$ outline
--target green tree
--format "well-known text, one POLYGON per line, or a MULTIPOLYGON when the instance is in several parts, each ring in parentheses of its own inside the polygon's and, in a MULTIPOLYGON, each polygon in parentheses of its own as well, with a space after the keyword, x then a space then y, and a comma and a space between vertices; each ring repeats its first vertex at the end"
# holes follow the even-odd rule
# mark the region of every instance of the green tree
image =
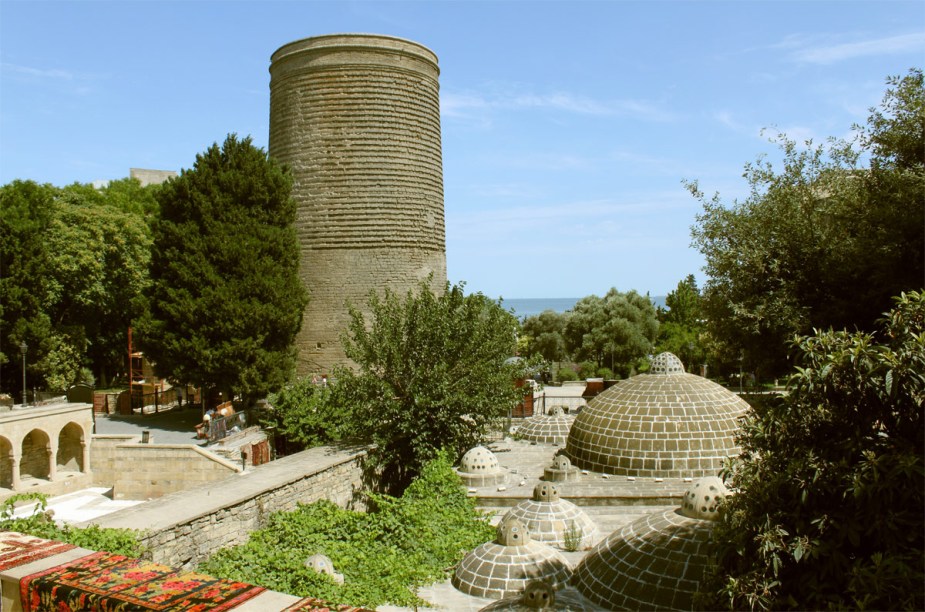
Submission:
POLYGON ((28 347, 26 356, 29 378, 26 384, 30 386, 43 378, 41 372, 36 369, 37 356, 47 354, 54 344, 51 320, 45 308, 48 281, 52 273, 51 260, 46 241, 53 219, 53 203, 58 191, 49 184, 41 185, 31 181, 14 181, 0 188, 0 296, 0 366, 3 370, 2 387, 21 401, 22 377, 14 374, 21 357, 20 344, 25 341, 28 347))
POLYGON ((350 322, 344 340, 345 355, 357 365, 355 370, 340 369, 336 374, 337 384, 349 399, 354 430, 378 445, 375 456, 384 489, 395 494, 402 491, 442 447, 448 449, 455 458, 482 441, 486 431, 511 409, 524 392, 515 388, 514 381, 522 377, 527 363, 511 359, 516 345, 517 318, 481 294, 465 295, 462 284, 447 287, 437 295, 425 284, 401 297, 387 290, 383 296, 370 295, 367 315, 355 307, 350 307, 350 322))
POLYGON ((57 346, 46 354, 45 360, 71 365, 46 379, 49 387, 61 389, 74 382, 75 370, 86 363, 105 383, 109 373, 116 371, 125 360, 127 328, 143 313, 144 307, 141 297, 149 282, 148 269, 151 245, 150 231, 139 209, 133 210, 125 204, 111 205, 108 192, 87 185, 76 184, 61 189, 55 201, 53 220, 46 240, 53 272, 47 283, 46 308, 59 340, 57 346), (68 355, 78 356, 77 363, 67 359, 68 355))
POLYGON ((528 355, 538 355, 550 362, 557 362, 567 358, 566 345, 564 336, 569 313, 558 313, 552 310, 547 310, 537 315, 526 317, 522 325, 522 332, 529 338, 526 351, 528 355))
POLYGON ((743 353, 749 368, 759 368, 769 376, 788 371, 787 340, 794 334, 808 334, 813 328, 871 329, 892 295, 922 287, 925 277, 925 147, 925 92, 921 70, 913 70, 903 78, 892 78, 880 109, 871 109, 867 130, 859 128, 858 145, 830 139, 824 146, 807 142, 803 147, 781 135, 783 166, 778 172, 765 158, 746 166, 745 175, 752 189, 748 198, 727 208, 717 194, 707 199, 694 181, 687 186, 704 207, 693 230, 694 243, 706 258, 707 283, 703 294, 703 309, 710 333, 728 361, 743 353), (870 157, 870 168, 860 166, 866 155, 870 157))
POLYGON ((197 156, 193 168, 164 184, 157 193, 161 216, 153 224, 154 239, 150 271, 152 283, 147 295, 149 311, 138 327, 142 347, 160 375, 182 384, 197 385, 252 397, 279 388, 290 378, 295 366, 294 338, 299 330, 307 297, 298 277, 299 248, 293 224, 297 208, 291 197, 291 176, 248 139, 229 135, 221 147, 216 144, 197 156))
POLYGON ((922 610, 925 606, 925 416, 925 293, 913 292, 901 296, 875 333, 830 331, 800 339, 796 345, 798 366, 784 398, 749 415, 739 438, 743 453, 730 464, 729 477, 737 494, 727 499, 722 520, 716 529, 718 569, 709 586, 705 607, 758 608, 922 610))
POLYGON ((678 356, 690 370, 695 365, 705 362, 706 354, 702 336, 704 332, 701 303, 701 296, 694 275, 689 275, 678 283, 677 287, 666 296, 666 309, 658 309, 659 331, 655 352, 670 352, 678 356))
POLYGON ((624 376, 631 374, 635 361, 650 353, 658 332, 658 323, 655 308, 648 296, 643 296, 632 290, 625 294, 612 287, 604 297, 586 296, 576 303, 566 326, 566 339, 568 348, 575 359, 591 359, 600 367, 605 367, 624 376))

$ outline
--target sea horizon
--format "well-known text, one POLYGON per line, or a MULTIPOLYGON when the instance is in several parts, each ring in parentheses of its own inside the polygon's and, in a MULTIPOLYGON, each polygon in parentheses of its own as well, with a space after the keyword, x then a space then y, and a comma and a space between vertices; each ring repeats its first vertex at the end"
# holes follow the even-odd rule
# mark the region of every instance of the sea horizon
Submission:
MULTIPOLYGON (((574 298, 502 298, 502 307, 508 310, 513 310, 515 315, 520 319, 530 316, 535 316, 547 310, 552 310, 558 313, 562 313, 572 309, 577 302, 583 298, 578 297, 574 298)), ((665 307, 665 296, 650 296, 650 299, 656 307, 665 307)))

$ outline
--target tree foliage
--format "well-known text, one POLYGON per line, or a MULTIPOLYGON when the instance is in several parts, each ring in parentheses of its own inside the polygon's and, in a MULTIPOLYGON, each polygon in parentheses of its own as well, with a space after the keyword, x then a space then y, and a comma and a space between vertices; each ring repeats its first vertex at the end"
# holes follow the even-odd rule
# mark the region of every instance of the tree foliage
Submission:
POLYGON ((787 372, 787 338, 827 327, 870 330, 894 294, 923 287, 925 274, 925 89, 921 70, 912 70, 904 78, 892 77, 880 108, 871 110, 867 128, 858 128, 857 144, 831 139, 821 146, 808 141, 802 145, 779 135, 783 164, 779 170, 763 157, 745 167, 744 175, 752 188, 746 200, 725 207, 718 194, 706 199, 695 181, 687 185, 692 193, 704 207, 693 230, 694 243, 705 256, 708 281, 704 290, 703 308, 711 334, 725 350, 728 361, 743 353, 749 367, 760 368, 767 376, 787 372), (869 168, 861 165, 869 157, 869 168))
POLYGON ((658 332, 658 322, 655 308, 648 296, 643 296, 634 291, 623 293, 612 287, 603 297, 593 295, 580 299, 572 310, 567 323, 565 333, 567 344, 576 360, 592 359, 599 367, 605 367, 624 376, 630 375, 636 361, 650 353, 658 332))
POLYGON ((722 521, 716 529, 718 570, 711 584, 707 608, 892 609, 925 609, 925 438, 925 292, 903 294, 876 332, 827 331, 800 339, 796 344, 798 365, 785 398, 749 416, 739 439, 743 452, 730 467, 731 486, 739 492, 728 500, 722 521))
POLYGON ((292 343, 300 327, 307 297, 298 277, 298 243, 293 224, 297 208, 290 197, 291 176, 248 139, 229 135, 221 147, 215 144, 197 157, 193 167, 165 184, 158 193, 160 217, 155 221, 147 315, 138 327, 142 347, 160 375, 182 384, 200 385, 233 394, 254 396, 280 387, 290 378, 296 362, 292 343))
POLYGON ((140 556, 143 552, 143 548, 138 540, 138 532, 129 529, 113 528, 104 528, 94 524, 84 527, 75 527, 67 524, 59 525, 46 513, 47 497, 40 493, 20 493, 7 498, 0 506, 0 531, 12 531, 52 540, 73 544, 90 550, 103 551, 130 556, 140 556), (33 502, 35 506, 32 514, 24 517, 14 517, 13 514, 19 504, 33 502))
POLYGON ((381 470, 380 480, 387 491, 402 492, 426 462, 434 458, 440 448, 448 448, 455 458, 482 441, 487 429, 508 412, 524 391, 515 389, 514 381, 522 376, 523 364, 508 361, 515 351, 517 320, 497 303, 480 294, 465 295, 463 284, 449 286, 437 295, 423 282, 416 291, 409 291, 403 298, 387 290, 383 296, 371 295, 365 312, 351 306, 349 328, 343 339, 346 356, 356 364, 356 370, 341 369, 336 375, 338 387, 343 389, 356 432, 379 445, 374 455, 381 470))
POLYGON ((522 332, 528 339, 526 350, 527 354, 534 355, 539 355, 548 362, 555 362, 566 359, 568 355, 565 338, 565 332, 569 313, 558 313, 552 310, 547 310, 537 315, 526 317, 522 325, 522 332))
POLYGON ((705 349, 704 326, 701 303, 701 295, 694 275, 689 275, 678 283, 677 287, 666 296, 666 309, 659 309, 659 331, 656 352, 670 352, 679 357, 690 372, 692 367, 705 361, 707 354, 705 349))
POLYGON ((334 603, 373 608, 386 603, 402 606, 417 606, 423 604, 415 592, 417 588, 446 578, 448 568, 453 568, 465 552, 492 538, 494 531, 486 519, 475 510, 473 501, 467 497, 458 476, 451 470, 452 462, 447 453, 437 453, 435 459, 425 464, 420 475, 401 497, 373 496, 371 512, 365 513, 343 510, 326 501, 301 506, 294 512, 273 514, 266 527, 251 534, 246 544, 219 551, 198 569, 223 578, 244 581, 291 594, 318 597, 334 603), (345 574, 344 585, 338 585, 328 576, 315 573, 304 566, 305 558, 315 554, 324 554, 330 558, 337 572, 345 574))
MULTIPOLYGON (((127 179, 99 189, 89 185, 75 184, 62 188, 18 180, 0 188, 0 269, 0 324, 5 332, 0 339, 0 362, 15 361, 20 354, 19 343, 26 341, 29 381, 32 385, 60 391, 75 382, 82 368, 91 368, 98 376, 119 370, 124 357, 128 324, 141 311, 140 294, 147 283, 150 232, 145 219, 152 216, 153 188, 142 188, 137 181, 127 179)), ((10 377, 4 380, 18 382, 22 378, 10 377)))

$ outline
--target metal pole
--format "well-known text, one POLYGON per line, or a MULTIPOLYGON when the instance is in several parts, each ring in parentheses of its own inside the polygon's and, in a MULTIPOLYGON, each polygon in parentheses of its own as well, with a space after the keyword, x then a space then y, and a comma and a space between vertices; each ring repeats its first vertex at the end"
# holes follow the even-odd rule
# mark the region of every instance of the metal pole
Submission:
POLYGON ((24 407, 27 403, 27 397, 26 374, 26 354, 28 346, 25 341, 22 341, 20 345, 22 356, 23 384, 23 399, 22 403, 24 407))

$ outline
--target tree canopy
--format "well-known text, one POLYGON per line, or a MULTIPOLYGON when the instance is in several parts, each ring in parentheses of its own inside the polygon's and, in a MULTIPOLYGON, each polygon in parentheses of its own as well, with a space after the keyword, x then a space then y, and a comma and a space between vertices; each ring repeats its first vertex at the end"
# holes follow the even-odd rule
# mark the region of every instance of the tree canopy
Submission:
POLYGON ((523 393, 514 384, 523 375, 524 365, 511 358, 515 351, 517 319, 497 303, 480 294, 465 295, 463 284, 449 286, 437 295, 425 284, 401 297, 388 290, 381 296, 371 295, 365 312, 351 306, 349 327, 344 339, 345 354, 357 365, 354 370, 342 369, 336 373, 337 385, 348 399, 354 431, 378 445, 375 454, 383 487, 394 494, 402 491, 442 447, 450 451, 455 459, 482 441, 489 428, 506 415, 523 393))
POLYGON ((297 208, 291 197, 291 176, 248 139, 229 135, 221 147, 217 143, 197 156, 193 168, 164 184, 157 194, 161 215, 154 223, 147 315, 138 326, 141 346, 159 374, 178 383, 200 385, 232 394, 254 396, 283 386, 296 367, 293 341, 301 325, 307 295, 298 277, 299 248, 293 224, 297 208))
MULTIPOLYGON (((0 324, 5 332, 0 339, 0 362, 16 361, 21 341, 27 343, 28 384, 60 391, 78 380, 84 367, 105 380, 107 374, 119 371, 124 360, 127 329, 133 317, 141 312, 139 297, 148 281, 147 268, 151 238, 146 219, 152 216, 153 188, 142 188, 136 180, 128 179, 100 188, 76 183, 63 188, 17 180, 0 188, 0 268, 0 324)), ((20 377, 5 378, 4 388, 19 388, 20 377)))
POLYGON ((701 303, 701 295, 694 275, 688 275, 685 279, 679 282, 676 288, 667 295, 665 301, 666 309, 658 309, 659 331, 656 352, 670 352, 678 356, 690 372, 698 364, 703 363, 707 355, 705 347, 704 326, 701 303))
POLYGON ((746 200, 726 206, 717 194, 707 199, 694 181, 687 186, 704 207, 693 229, 694 244, 705 256, 708 279, 703 294, 703 308, 710 332, 730 361, 743 353, 749 368, 759 368, 766 376, 788 372, 787 341, 793 334, 808 334, 815 328, 870 330, 894 294, 923 287, 925 276, 925 95, 922 70, 911 70, 905 77, 893 77, 879 109, 872 109, 866 128, 855 126, 859 138, 853 143, 831 139, 824 144, 796 143, 782 134, 779 139, 783 160, 780 170, 764 157, 746 166, 744 175, 752 188, 746 200))
POLYGON ((925 437, 925 292, 902 294, 875 332, 826 331, 797 340, 797 368, 784 398, 749 415, 738 440, 743 453, 731 463, 729 477, 736 494, 727 499, 721 523, 716 528, 718 570, 709 583, 706 607, 753 608, 922 610, 925 606, 925 437))
POLYGON ((632 290, 626 293, 619 292, 616 288, 612 288, 602 297, 593 295, 580 299, 571 311, 565 330, 566 342, 576 360, 592 359, 598 366, 604 366, 625 376, 632 372, 634 362, 650 353, 658 332, 658 322, 655 308, 648 296, 643 296, 632 290))

